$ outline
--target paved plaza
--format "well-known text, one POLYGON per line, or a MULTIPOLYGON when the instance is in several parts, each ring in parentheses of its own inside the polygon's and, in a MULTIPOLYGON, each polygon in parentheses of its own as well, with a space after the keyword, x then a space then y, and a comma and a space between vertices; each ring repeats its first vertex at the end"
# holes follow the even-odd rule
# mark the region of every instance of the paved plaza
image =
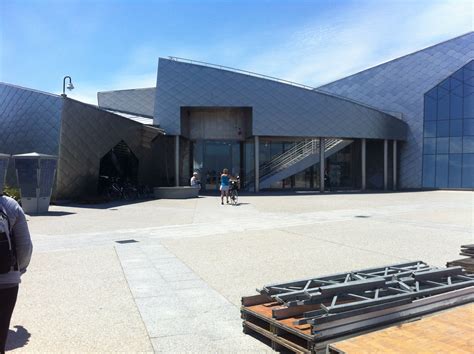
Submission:
POLYGON ((271 352, 270 348, 252 337, 243 334, 239 312, 241 296, 254 294, 256 288, 269 283, 406 261, 420 260, 443 267, 448 260, 458 259, 460 244, 473 243, 473 193, 464 191, 434 191, 372 194, 329 194, 295 193, 290 195, 270 194, 242 196, 238 206, 220 205, 220 198, 209 196, 186 200, 153 200, 129 204, 79 205, 52 206, 48 215, 28 217, 34 245, 34 254, 30 268, 23 278, 16 310, 13 316, 9 348, 19 352, 239 352, 271 352), (122 240, 136 240, 131 243, 116 243, 122 240))

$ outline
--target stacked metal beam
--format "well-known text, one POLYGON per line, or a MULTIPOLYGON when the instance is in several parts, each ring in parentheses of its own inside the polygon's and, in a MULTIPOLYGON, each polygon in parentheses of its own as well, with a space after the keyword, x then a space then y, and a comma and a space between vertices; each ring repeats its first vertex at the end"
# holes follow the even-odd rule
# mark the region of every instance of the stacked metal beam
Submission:
POLYGON ((433 267, 421 261, 411 262, 355 271, 276 284, 267 285, 258 291, 259 295, 242 298, 243 306, 275 302, 281 304, 273 309, 273 318, 279 319, 295 317, 294 325, 310 325, 312 335, 322 340, 411 318, 457 305, 474 301, 474 274, 467 274, 462 267, 440 268, 433 267))
POLYGON ((474 258, 474 244, 470 244, 468 245, 462 245, 461 247, 461 251, 460 255, 467 256, 471 258, 474 258))
POLYGON ((460 255, 463 256, 467 256, 467 258, 464 258, 449 262, 447 264, 448 267, 456 266, 460 266, 464 268, 467 272, 472 273, 474 273, 474 244, 468 244, 466 245, 461 245, 460 255))

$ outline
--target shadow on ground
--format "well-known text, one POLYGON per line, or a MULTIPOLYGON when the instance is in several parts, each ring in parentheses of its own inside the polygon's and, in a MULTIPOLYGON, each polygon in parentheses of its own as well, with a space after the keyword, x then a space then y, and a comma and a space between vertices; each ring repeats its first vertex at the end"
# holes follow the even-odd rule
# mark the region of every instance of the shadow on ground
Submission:
MULTIPOLYGON (((72 207, 76 208, 93 209, 110 209, 114 210, 114 208, 122 206, 148 202, 155 199, 136 199, 134 200, 124 200, 108 201, 97 203, 86 203, 63 201, 57 201, 54 205, 72 207)), ((49 215, 48 213, 44 215, 49 215)))
POLYGON ((28 344, 31 334, 22 326, 15 326, 13 327, 17 330, 16 331, 12 330, 9 330, 8 335, 6 346, 6 351, 12 350, 14 349, 21 348, 28 344))
POLYGON ((76 214, 75 212, 56 211, 55 211, 49 211, 45 213, 31 214, 28 216, 64 216, 76 214))

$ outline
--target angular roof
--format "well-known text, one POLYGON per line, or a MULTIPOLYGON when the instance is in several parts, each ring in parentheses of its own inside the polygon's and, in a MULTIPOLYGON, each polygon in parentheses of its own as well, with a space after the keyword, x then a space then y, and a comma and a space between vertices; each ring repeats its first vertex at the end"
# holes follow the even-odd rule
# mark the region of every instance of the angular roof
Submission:
POLYGON ((252 107, 252 135, 269 136, 329 137, 395 139, 405 140, 407 127, 403 121, 384 112, 350 100, 314 90, 244 73, 199 64, 160 58, 158 70, 158 83, 156 91, 155 112, 155 124, 159 124, 170 135, 181 135, 180 118, 181 107, 252 107))
POLYGON ((108 109, 104 109, 109 112, 123 117, 142 124, 145 125, 153 125, 153 118, 146 117, 134 114, 125 113, 118 111, 108 109))
POLYGON ((474 58, 474 31, 406 55, 335 81, 318 87, 318 91, 334 94, 351 99, 385 110, 399 112, 408 111, 407 105, 414 103, 414 95, 423 94, 461 67, 474 58))
POLYGON ((408 143, 401 150, 402 156, 400 163, 401 172, 400 177, 401 185, 406 188, 421 188, 423 131, 423 114, 424 94, 439 83, 472 60, 474 56, 474 32, 470 32, 452 39, 390 61, 322 86, 316 90, 345 97, 379 108, 379 110, 401 112, 404 120, 408 123, 409 127, 407 139, 408 143))
POLYGON ((102 108, 121 112, 139 116, 153 118, 155 95, 155 87, 149 88, 134 89, 110 91, 98 92, 98 105, 102 108))

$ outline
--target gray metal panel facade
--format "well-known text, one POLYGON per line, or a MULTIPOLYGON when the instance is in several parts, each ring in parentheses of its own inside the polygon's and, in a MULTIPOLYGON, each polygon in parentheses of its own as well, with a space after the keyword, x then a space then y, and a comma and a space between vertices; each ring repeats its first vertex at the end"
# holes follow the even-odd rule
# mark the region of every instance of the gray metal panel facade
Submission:
POLYGON ((66 98, 63 111, 59 155, 57 184, 56 193, 58 198, 71 198, 94 195, 97 191, 97 187, 100 167, 100 160, 105 154, 122 140, 127 144, 139 160, 139 181, 149 183, 148 179, 152 167, 151 150, 142 146, 143 125, 126 118, 108 112, 87 104, 66 98))
POLYGON ((402 188, 421 188, 422 164, 423 110, 424 99, 423 94, 474 58, 474 32, 467 34, 411 54, 323 86, 317 89, 354 99, 386 111, 395 111, 402 112, 404 121, 408 122, 409 128, 407 142, 402 145, 400 164, 400 182, 402 188))
POLYGON ((102 92, 98 92, 98 105, 103 108, 149 117, 153 117, 155 97, 155 88, 145 88, 143 89, 138 89, 122 90, 102 92))
POLYGON ((358 138, 406 139, 406 124, 399 119, 371 108, 325 94, 273 81, 234 72, 160 58, 159 62, 154 119, 169 135, 181 135, 180 118, 180 108, 184 106, 199 107, 252 107, 252 135, 271 136, 299 136, 303 137, 316 136, 358 138))
MULTIPOLYGON (((16 86, 4 83, 0 83, 0 153, 17 154, 32 152, 54 155, 58 155, 61 114, 63 103, 63 99, 59 96, 54 95, 16 86)), ((7 183, 11 184, 15 184, 16 180, 12 166, 11 162, 7 179, 7 183)))

